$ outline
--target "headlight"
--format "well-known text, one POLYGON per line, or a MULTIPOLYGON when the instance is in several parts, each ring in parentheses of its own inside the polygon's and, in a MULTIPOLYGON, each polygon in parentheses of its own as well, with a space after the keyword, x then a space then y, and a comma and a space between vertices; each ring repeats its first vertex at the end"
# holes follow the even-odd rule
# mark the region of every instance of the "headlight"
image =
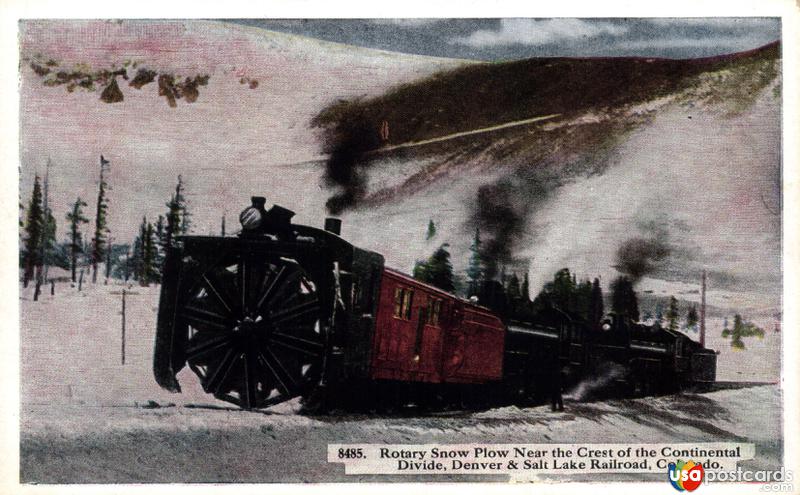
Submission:
POLYGON ((259 227, 261 223, 262 219, 262 215, 260 210, 252 206, 245 209, 240 215, 239 219, 243 229, 248 230, 253 230, 259 227))

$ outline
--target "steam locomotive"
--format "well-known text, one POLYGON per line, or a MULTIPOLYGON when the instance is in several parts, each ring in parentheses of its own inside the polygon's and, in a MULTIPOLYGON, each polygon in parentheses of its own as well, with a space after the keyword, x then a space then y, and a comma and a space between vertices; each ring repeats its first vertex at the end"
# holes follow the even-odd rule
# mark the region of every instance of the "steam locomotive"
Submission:
POLYGON ((680 333, 611 318, 598 329, 575 323, 558 311, 533 323, 514 321, 473 300, 462 299, 385 266, 382 255, 359 248, 340 238, 341 220, 326 218, 324 230, 291 223, 294 213, 277 205, 266 211, 264 198, 256 196, 240 216, 242 231, 236 236, 181 236, 166 253, 158 314, 154 359, 154 378, 163 389, 180 392, 177 375, 186 365, 197 375, 205 392, 246 409, 264 408, 299 396, 310 411, 374 404, 424 403, 429 405, 523 403, 540 400, 553 380, 565 380, 566 386, 604 373, 627 393, 641 394, 674 391, 684 386, 709 384, 715 380, 716 354, 680 333))

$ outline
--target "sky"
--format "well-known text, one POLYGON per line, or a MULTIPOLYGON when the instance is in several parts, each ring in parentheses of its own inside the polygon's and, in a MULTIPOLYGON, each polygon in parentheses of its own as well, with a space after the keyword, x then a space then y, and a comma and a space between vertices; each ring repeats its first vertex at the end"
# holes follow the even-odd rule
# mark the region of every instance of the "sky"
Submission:
POLYGON ((493 61, 552 56, 639 56, 677 58, 692 58, 717 55, 753 49, 781 38, 780 18, 731 18, 548 18, 544 19, 522 18, 442 19, 422 18, 388 19, 240 19, 233 22, 335 42, 405 53, 442 57, 493 61))

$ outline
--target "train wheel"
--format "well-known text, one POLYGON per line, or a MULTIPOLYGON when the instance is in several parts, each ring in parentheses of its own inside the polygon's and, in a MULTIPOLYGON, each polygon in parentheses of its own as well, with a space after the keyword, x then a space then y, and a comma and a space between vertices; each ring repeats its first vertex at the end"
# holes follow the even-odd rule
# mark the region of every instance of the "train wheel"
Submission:
POLYGON ((245 253, 234 253, 196 274, 189 291, 176 313, 188 330, 186 358, 190 368, 200 379, 204 390, 221 400, 233 403, 245 409, 266 407, 308 393, 319 378, 325 347, 316 286, 300 266, 292 260, 281 258, 268 260, 245 253))

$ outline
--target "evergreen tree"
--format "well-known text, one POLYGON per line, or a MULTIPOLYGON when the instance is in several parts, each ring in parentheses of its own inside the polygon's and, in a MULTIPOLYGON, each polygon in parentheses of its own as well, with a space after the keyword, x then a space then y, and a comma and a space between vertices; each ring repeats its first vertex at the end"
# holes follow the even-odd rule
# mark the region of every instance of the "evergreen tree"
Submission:
POLYGON ((43 261, 45 266, 49 266, 55 264, 55 255, 57 228, 57 224, 50 208, 46 208, 45 213, 45 218, 42 235, 42 244, 41 249, 43 256, 43 261))
POLYGON ((417 262, 413 274, 415 278, 423 282, 430 284, 448 292, 453 292, 455 288, 454 282, 453 269, 450 260, 450 254, 447 250, 449 244, 442 244, 431 256, 426 262, 417 262))
POLYGON ((436 228, 434 223, 432 219, 429 222, 427 229, 426 236, 426 240, 430 240, 433 239, 436 235, 436 228))
POLYGON ((157 245, 154 236, 154 228, 152 224, 148 222, 145 229, 145 235, 143 243, 143 265, 144 267, 143 274, 146 286, 147 285, 152 282, 158 282, 159 278, 159 270, 156 264, 157 260, 157 245))
POLYGON ((521 295, 525 303, 530 302, 530 290, 529 275, 526 269, 521 287, 521 295))
POLYGON ((592 284, 588 279, 584 280, 579 283, 578 284, 574 278, 574 284, 576 282, 574 300, 574 315, 581 320, 587 322, 591 322, 592 314, 592 284))
POLYGON ((594 330, 599 330, 604 314, 604 308, 602 291, 599 279, 595 278, 592 282, 589 315, 589 323, 594 330))
POLYGON ((730 335, 729 322, 727 317, 725 317, 724 320, 723 326, 723 330, 721 336, 724 338, 728 338, 730 335))
POLYGON ((764 338, 764 331, 753 323, 744 321, 740 314, 736 314, 734 318, 734 323, 733 328, 730 332, 731 338, 732 336, 731 345, 734 349, 743 350, 746 348, 742 338, 756 336, 760 338, 764 338))
POLYGON ((691 305, 687 312, 686 321, 686 327, 696 331, 696 327, 699 320, 698 314, 695 305, 691 305))
POLYGON ((67 213, 66 218, 69 222, 69 243, 70 259, 71 279, 73 283, 76 282, 76 269, 78 262, 78 254, 82 252, 83 248, 82 235, 80 229, 81 224, 89 223, 89 219, 84 216, 83 209, 88 204, 78 197, 72 207, 71 211, 67 213))
POLYGON ((564 268, 556 272, 553 282, 549 284, 548 291, 550 293, 552 303, 560 310, 571 314, 575 314, 576 304, 575 284, 572 276, 568 268, 564 268))
POLYGON ((664 314, 663 309, 663 305, 659 302, 656 306, 654 318, 655 322, 653 322, 657 324, 660 326, 663 322, 664 314))
POLYGON ((519 300, 521 296, 521 291, 519 279, 516 273, 512 273, 511 277, 509 277, 509 281, 506 287, 506 293, 508 297, 511 301, 519 300))
POLYGON ((139 230, 139 234, 134 243, 134 254, 133 258, 134 272, 134 278, 137 279, 142 286, 146 286, 158 280, 158 272, 155 265, 156 257, 156 242, 154 238, 154 229, 152 224, 147 221, 146 217, 143 217, 139 230))
POLYGON ((92 282, 96 284, 98 265, 105 257, 106 244, 107 240, 106 236, 108 232, 107 223, 108 200, 106 197, 106 192, 108 185, 105 180, 105 173, 108 168, 109 163, 101 154, 100 161, 100 178, 98 190, 97 205, 94 236, 92 240, 92 282))
POLYGON ((743 322, 742 318, 740 314, 735 314, 734 321, 733 329, 731 333, 732 337, 731 346, 736 349, 744 349, 744 344, 741 338, 741 333, 743 326, 743 322))
POLYGON ((139 281, 142 270, 142 245, 143 233, 141 227, 140 228, 139 233, 134 241, 128 261, 128 272, 132 277, 135 280, 139 281))
POLYGON ((182 176, 179 175, 174 194, 166 205, 168 209, 166 216, 166 224, 164 228, 162 247, 166 250, 172 247, 174 237, 188 232, 190 223, 188 217, 187 206, 184 194, 184 185, 182 181, 182 176))
POLYGON ((159 215, 156 222, 155 227, 156 253, 155 265, 160 268, 163 263, 165 255, 165 228, 166 230, 164 215, 159 215))
POLYGON ((477 295, 484 279, 485 269, 484 263, 481 254, 481 242, 479 229, 476 229, 474 239, 470 249, 471 253, 467 270, 468 287, 468 296, 477 295))
POLYGON ((612 311, 618 315, 626 317, 630 320, 635 321, 639 320, 639 314, 637 297, 630 279, 624 276, 620 276, 612 282, 611 286, 612 296, 612 311))
POLYGON ((670 297, 669 305, 666 316, 667 320, 667 328, 673 331, 677 330, 679 325, 679 314, 678 303, 677 299, 673 296, 670 297))
POLYGON ((24 287, 27 287, 28 283, 33 278, 35 267, 41 264, 40 254, 41 250, 42 237, 44 229, 44 214, 42 206, 42 193, 39 175, 35 175, 33 190, 27 211, 27 215, 25 225, 25 233, 26 235, 24 243, 23 264, 24 273, 23 278, 24 287))

